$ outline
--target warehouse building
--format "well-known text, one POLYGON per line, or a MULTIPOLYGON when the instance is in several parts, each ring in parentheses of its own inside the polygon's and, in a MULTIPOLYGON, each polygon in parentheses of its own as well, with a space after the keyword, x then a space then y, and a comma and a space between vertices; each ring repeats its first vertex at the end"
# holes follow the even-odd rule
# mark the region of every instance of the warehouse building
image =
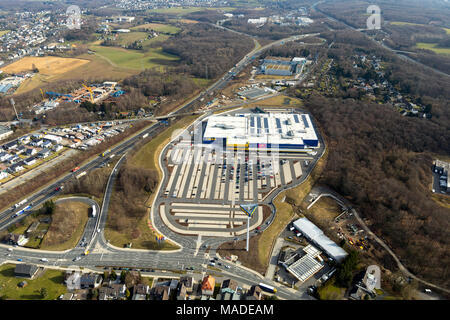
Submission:
POLYGON ((6 127, 7 126, 0 125, 0 140, 2 140, 13 134, 13 132, 10 128, 6 127))
POLYGON ((319 228, 306 218, 300 218, 293 222, 293 226, 300 232, 304 235, 307 240, 315 244, 320 248, 330 257, 340 263, 348 254, 340 247, 334 242, 325 235, 319 228))
POLYGON ((264 59, 261 68, 261 73, 267 75, 290 76, 299 73, 303 64, 306 63, 306 59, 297 57, 292 58, 288 58, 276 57, 269 56, 264 59))
POLYGON ((224 115, 214 115, 207 118, 203 126, 204 130, 202 139, 204 144, 209 144, 214 142, 225 148, 264 151, 262 150, 285 152, 302 152, 309 148, 315 148, 319 146, 318 137, 311 120, 308 114, 286 113, 245 113, 247 114, 224 115))

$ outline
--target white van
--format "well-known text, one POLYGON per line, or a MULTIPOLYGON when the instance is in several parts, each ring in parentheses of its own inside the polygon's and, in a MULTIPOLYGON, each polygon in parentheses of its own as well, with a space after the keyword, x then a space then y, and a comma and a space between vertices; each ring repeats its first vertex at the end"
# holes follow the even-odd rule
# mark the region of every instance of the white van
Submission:
POLYGON ((48 259, 46 258, 41 258, 40 261, 43 262, 48 262, 48 259))

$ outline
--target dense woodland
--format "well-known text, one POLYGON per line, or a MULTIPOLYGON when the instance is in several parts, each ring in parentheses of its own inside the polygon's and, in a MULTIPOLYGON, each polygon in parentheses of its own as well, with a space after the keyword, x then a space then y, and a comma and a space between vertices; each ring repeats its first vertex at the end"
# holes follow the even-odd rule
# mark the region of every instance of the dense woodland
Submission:
POLYGON ((135 167, 127 163, 121 167, 117 179, 113 196, 110 205, 113 210, 110 211, 107 223, 110 229, 131 235, 134 240, 140 236, 140 232, 138 228, 138 222, 145 216, 146 212, 145 202, 149 194, 153 193, 158 183, 158 174, 156 170, 140 168, 135 167))
POLYGON ((222 75, 228 70, 246 54, 253 49, 254 43, 248 37, 236 34, 228 31, 222 30, 210 25, 202 23, 188 25, 180 33, 164 42, 162 45, 163 50, 168 53, 179 56, 181 60, 181 64, 177 69, 178 72, 187 73, 195 77, 213 79, 222 75))
MULTIPOLYGON (((329 152, 327 164, 319 181, 345 196, 355 204, 363 216, 369 218, 372 224, 370 228, 383 237, 410 270, 420 277, 448 287, 449 242, 448 238, 449 222, 449 209, 441 206, 431 198, 431 165, 435 154, 450 155, 450 112, 449 105, 450 93, 447 89, 450 84, 448 78, 431 73, 413 64, 404 62, 388 51, 376 46, 362 34, 348 30, 323 35, 329 42, 334 41, 334 47, 322 46, 319 62, 327 58, 333 58, 339 71, 332 70, 341 82, 346 78, 361 76, 353 70, 350 57, 357 53, 375 54, 384 60, 386 77, 402 92, 417 97, 421 103, 432 105, 433 117, 429 119, 403 117, 390 105, 376 104, 355 99, 344 89, 337 90, 334 96, 328 97, 313 93, 304 103, 315 117, 328 142, 329 152)), ((288 53, 297 53, 299 49, 291 46, 285 46, 288 53)), ((301 88, 289 90, 293 95, 300 94, 301 88)))
POLYGON ((401 116, 388 106, 367 104, 351 99, 331 99, 314 95, 307 103, 308 108, 314 115, 327 137, 330 149, 327 165, 321 178, 320 182, 331 187, 350 199, 358 208, 362 215, 371 219, 373 230, 384 237, 406 265, 415 273, 425 278, 448 286, 449 242, 448 234, 449 226, 449 210, 440 206, 432 200, 430 191, 432 158, 429 153, 450 154, 449 130, 435 124, 401 116))

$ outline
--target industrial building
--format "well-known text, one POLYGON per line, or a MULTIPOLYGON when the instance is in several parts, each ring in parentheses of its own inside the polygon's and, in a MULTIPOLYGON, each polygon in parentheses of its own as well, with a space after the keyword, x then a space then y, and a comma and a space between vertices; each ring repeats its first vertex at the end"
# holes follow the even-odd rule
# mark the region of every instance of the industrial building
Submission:
POLYGON ((311 245, 308 245, 301 250, 301 252, 294 252, 284 261, 279 262, 286 268, 286 270, 297 279, 302 282, 306 281, 324 267, 323 261, 320 257, 321 252, 318 249, 311 245))
POLYGON ((203 125, 203 135, 202 139, 204 144, 217 143, 225 148, 252 150, 262 151, 299 152, 310 150, 309 148, 315 148, 319 146, 318 138, 311 120, 309 114, 285 113, 244 113, 246 114, 224 115, 214 115, 207 118, 203 125))
POLYGON ((348 254, 340 247, 334 242, 325 235, 319 228, 306 218, 300 218, 292 223, 295 229, 302 233, 305 238, 309 241, 315 244, 320 248, 331 258, 337 261, 337 262, 341 262, 348 254))
POLYGON ((12 134, 14 132, 9 128, 5 126, 1 125, 0 126, 0 140, 2 140, 6 138, 12 134))
POLYGON ((302 65, 306 63, 307 59, 297 57, 291 58, 275 57, 269 56, 264 59, 262 64, 260 68, 261 73, 267 75, 291 76, 300 72, 302 65))

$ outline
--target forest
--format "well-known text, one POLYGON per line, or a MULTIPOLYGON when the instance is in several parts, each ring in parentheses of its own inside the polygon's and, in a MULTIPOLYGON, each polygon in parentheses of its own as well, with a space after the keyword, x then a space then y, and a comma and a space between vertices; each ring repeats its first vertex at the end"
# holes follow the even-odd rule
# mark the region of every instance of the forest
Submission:
POLYGON ((168 53, 179 56, 181 60, 180 65, 176 68, 177 72, 190 74, 194 77, 212 79, 216 78, 222 75, 244 56, 253 49, 254 43, 248 37, 220 29, 204 23, 190 24, 180 33, 169 39, 162 44, 163 50, 168 53))
POLYGON ((333 99, 320 96, 313 96, 305 103, 325 133, 330 149, 327 164, 319 182, 336 190, 354 203, 363 217, 369 218, 372 222, 371 229, 383 237, 412 272, 431 281, 448 286, 449 241, 448 234, 449 227, 448 209, 440 206, 432 200, 430 188, 431 182, 432 153, 449 154, 450 149, 449 130, 438 125, 402 116, 387 106, 363 103, 352 99, 333 99))
MULTIPOLYGON (((334 96, 327 97, 314 93, 303 101, 315 118, 324 135, 329 147, 327 163, 319 182, 332 188, 350 200, 357 208, 363 217, 368 218, 371 223, 370 228, 384 239, 413 273, 434 283, 449 286, 448 268, 449 258, 449 210, 433 200, 431 190, 431 167, 436 155, 450 155, 450 112, 449 105, 450 93, 447 89, 450 84, 448 78, 428 71, 411 63, 405 62, 390 52, 376 45, 365 36, 357 32, 347 30, 321 35, 329 42, 334 42, 333 48, 326 46, 317 47, 321 61, 332 57, 340 70, 337 75, 340 82, 359 75, 354 73, 350 57, 355 54, 371 54, 383 58, 385 77, 403 93, 416 97, 422 103, 432 105, 433 117, 429 119, 403 117, 390 105, 356 100, 344 90, 337 90, 334 96)), ((290 45, 277 49, 280 54, 302 52, 301 48, 290 45)), ((289 89, 290 94, 300 96, 301 88, 289 89)))

